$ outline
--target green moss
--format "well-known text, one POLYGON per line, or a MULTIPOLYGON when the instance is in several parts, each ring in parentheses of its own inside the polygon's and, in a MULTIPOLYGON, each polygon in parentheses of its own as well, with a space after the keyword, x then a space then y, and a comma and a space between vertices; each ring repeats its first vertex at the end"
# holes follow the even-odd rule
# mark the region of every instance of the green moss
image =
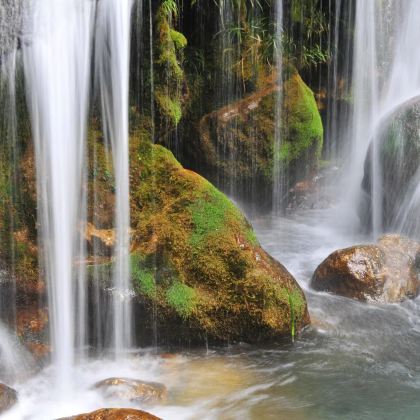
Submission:
POLYGON ((144 267, 144 261, 139 255, 133 254, 130 258, 131 275, 133 282, 137 287, 140 293, 152 298, 156 297, 156 287, 154 275, 154 270, 150 269, 144 267))
POLYGON ((250 244, 254 246, 259 246, 259 242, 256 235, 254 231, 251 226, 251 228, 247 229, 246 234, 246 239, 248 242, 250 244))
POLYGON ((197 199, 189 208, 191 212, 194 228, 190 238, 190 244, 195 248, 203 244, 208 235, 222 232, 226 227, 227 221, 234 219, 238 220, 241 216, 237 209, 225 195, 209 184, 209 188, 204 197, 197 199))
POLYGON ((166 299, 168 304, 181 316, 185 318, 191 315, 195 308, 197 303, 197 298, 196 291, 190 287, 184 284, 179 282, 175 282, 166 292, 166 299))
POLYGON ((313 93, 309 87, 305 84, 298 74, 294 74, 289 80, 285 82, 284 112, 282 118, 282 135, 281 150, 273 156, 278 156, 282 162, 289 164, 293 161, 300 158, 307 152, 311 152, 313 160, 318 160, 321 154, 323 141, 323 127, 322 122, 313 93))
POLYGON ((306 302, 301 291, 298 289, 291 290, 281 287, 277 294, 277 298, 279 302, 287 303, 289 308, 290 316, 290 333, 293 340, 296 333, 296 328, 301 322, 304 316, 306 308, 306 302))
POLYGON ((306 303, 303 297, 303 296, 302 292, 298 289, 294 289, 289 294, 289 300, 294 309, 296 319, 300 320, 303 316, 305 312, 306 307, 306 303))
POLYGON ((174 44, 177 49, 182 49, 186 47, 187 45, 187 40, 185 36, 181 33, 173 29, 170 29, 170 36, 174 44))
POLYGON ((179 98, 172 98, 167 94, 163 90, 157 89, 155 93, 155 98, 158 105, 162 113, 170 120, 173 125, 177 126, 182 118, 182 107, 179 98))
POLYGON ((157 107, 161 115, 166 121, 166 125, 177 126, 182 116, 182 92, 181 85, 185 77, 182 65, 183 59, 183 50, 187 45, 187 40, 182 33, 174 29, 173 25, 176 23, 176 18, 178 14, 178 6, 176 2, 172 0, 165 0, 157 10, 156 21, 157 40, 156 51, 157 56, 156 61, 156 69, 155 79, 156 83, 155 96, 157 107))

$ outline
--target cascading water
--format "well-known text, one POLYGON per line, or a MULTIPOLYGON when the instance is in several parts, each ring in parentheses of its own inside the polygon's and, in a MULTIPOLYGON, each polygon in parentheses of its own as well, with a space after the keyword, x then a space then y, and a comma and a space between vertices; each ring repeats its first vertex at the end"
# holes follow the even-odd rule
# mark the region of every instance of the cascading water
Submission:
POLYGON ((275 55, 274 59, 276 67, 277 76, 278 91, 276 95, 275 108, 275 126, 273 154, 273 191, 272 195, 273 211, 275 214, 279 214, 282 208, 282 202, 284 193, 285 179, 285 172, 280 157, 281 142, 282 140, 281 128, 283 96, 282 92, 283 58, 282 48, 283 26, 283 0, 277 0, 275 11, 276 32, 275 37, 275 55))
POLYGON ((43 264, 47 280, 53 356, 59 386, 64 387, 71 383, 72 370, 75 360, 75 318, 77 309, 74 302, 75 286, 80 273, 74 264, 76 258, 83 258, 83 251, 80 247, 83 226, 79 224, 83 214, 82 185, 85 162, 86 129, 88 108, 92 25, 94 14, 93 2, 68 0, 50 1, 39 0, 32 4, 26 24, 27 39, 23 42, 24 64, 37 165, 40 235, 39 239, 43 254, 43 264))
MULTIPOLYGON (((401 200, 401 207, 397 217, 390 223, 386 222, 387 217, 384 205, 384 179, 387 170, 384 166, 382 149, 384 137, 383 127, 396 111, 412 98, 418 96, 420 91, 420 58, 418 54, 413 54, 420 38, 420 30, 416 18, 420 12, 420 4, 415 0, 403 3, 390 0, 386 2, 370 2, 358 1, 356 9, 355 49, 354 62, 354 115, 351 123, 353 127, 352 138, 352 165, 349 172, 352 179, 353 203, 361 203, 353 198, 360 197, 360 187, 364 172, 368 167, 369 179, 363 180, 367 190, 369 204, 363 210, 368 216, 370 226, 375 237, 385 230, 401 231, 404 225, 416 225, 416 220, 401 220, 416 217, 413 212, 404 207, 415 202, 416 178, 413 178, 411 187, 407 191, 405 199, 401 200)), ((400 130, 395 144, 405 145, 404 138, 407 134, 400 130)), ((403 171, 404 161, 395 164, 395 169, 399 172, 403 171)), ((403 158, 396 154, 392 157, 394 161, 403 158)))
POLYGON ((131 346, 132 321, 131 312, 129 249, 130 237, 129 184, 129 144, 128 121, 129 55, 130 43, 130 23, 132 0, 115 1, 111 0, 104 0, 99 3, 96 34, 96 63, 100 89, 100 93, 105 137, 112 150, 115 176, 115 195, 116 199, 115 220, 116 237, 115 246, 115 257, 113 279, 113 333, 114 348, 117 355, 131 346))
MULTIPOLYGON (((229 345, 229 350, 189 350, 189 355, 149 355, 133 348, 129 249, 130 245, 128 90, 130 35, 138 37, 131 56, 149 63, 137 70, 137 90, 132 117, 148 120, 132 127, 142 131, 139 144, 176 171, 176 183, 186 174, 195 183, 209 187, 201 178, 179 167, 162 146, 146 145, 146 138, 161 132, 160 107, 154 108, 154 80, 164 85, 159 62, 163 50, 158 27, 153 25, 158 2, 137 0, 137 24, 148 21, 149 26, 135 32, 130 21, 131 0, 32 0, 22 31, 15 0, 4 0, 0 5, 0 102, 5 111, 0 126, 0 151, 6 150, 8 180, 0 184, 0 198, 5 197, 4 186, 19 187, 23 159, 15 145, 25 144, 23 152, 32 157, 30 138, 19 139, 19 85, 16 78, 23 55, 27 95, 36 149, 39 215, 29 239, 15 240, 21 226, 11 220, 10 247, 31 246, 38 229, 40 254, 47 277, 53 365, 34 373, 19 340, 31 345, 45 343, 34 331, 41 328, 36 300, 44 291, 16 290, 28 308, 18 308, 15 326, 4 314, 14 308, 2 286, 11 279, 8 267, 0 266, 0 378, 18 391, 19 401, 3 418, 43 420, 73 415, 111 405, 142 407, 141 402, 124 400, 123 392, 110 398, 93 385, 111 375, 163 382, 169 389, 170 403, 156 404, 149 409, 161 418, 277 418, 281 415, 292 418, 416 418, 419 409, 418 394, 419 381, 418 352, 420 324, 418 299, 388 306, 361 302, 310 289, 311 277, 319 263, 333 250, 371 241, 356 231, 354 222, 350 231, 341 232, 331 220, 336 209, 290 208, 286 217, 259 216, 253 221, 261 245, 286 266, 305 291, 313 324, 294 345, 266 347, 229 345), (84 238, 91 223, 96 230, 115 231, 114 256, 107 243, 105 253, 94 252, 105 244, 84 238), (97 131, 96 106, 90 107, 90 91, 96 94, 102 111, 103 139, 97 131), (87 261, 93 265, 94 279, 84 273, 87 261), (100 357, 110 347, 117 360, 100 357), (92 108, 92 130, 87 131, 89 112, 92 108), (92 345, 92 358, 85 357, 87 344, 92 345), (93 189, 93 212, 87 190, 93 189), (86 239, 89 243, 89 255, 84 255, 86 239), (96 81, 96 91, 90 87, 91 79, 96 81), (3 32, 5 19, 12 24, 3 32), (116 214, 112 223, 114 197, 116 214)), ((409 136, 420 133, 420 54, 415 53, 420 34, 416 24, 420 4, 414 0, 358 0, 355 32, 353 129, 341 136, 341 122, 346 116, 337 101, 348 91, 345 78, 351 76, 348 37, 340 32, 343 18, 352 20, 352 1, 330 0, 311 3, 333 12, 332 52, 342 51, 328 70, 314 70, 329 74, 328 90, 333 98, 327 109, 328 139, 323 155, 328 159, 351 160, 343 189, 351 195, 346 207, 358 212, 361 184, 371 201, 370 215, 375 236, 386 228, 419 238, 420 170, 407 160, 409 136), (383 219, 386 170, 407 182, 391 216, 383 219), (381 153, 384 140, 391 139, 393 166, 384 166, 381 153), (353 140, 348 150, 344 148, 349 137, 353 140)), ((264 81, 273 74, 272 31, 274 17, 278 31, 274 37, 280 46, 284 24, 287 40, 310 44, 302 28, 312 16, 300 7, 309 3, 276 1, 276 13, 264 2, 193 1, 206 21, 201 29, 202 44, 190 43, 182 54, 186 81, 183 108, 188 109, 195 76, 206 86, 207 77, 217 79, 209 90, 203 87, 202 113, 208 113, 210 107, 227 109, 260 86, 252 78, 240 78, 236 66, 249 51, 238 32, 245 31, 267 55, 250 52, 250 74, 261 64, 264 81), (202 54, 202 67, 191 75, 191 52, 202 54), (212 51, 205 29, 217 27, 212 51), (288 16, 293 3, 297 16, 288 16)), ((181 329, 175 340, 189 335, 188 324, 201 309, 218 278, 192 294, 188 279, 179 277, 175 266, 157 270, 157 258, 165 259, 185 236, 173 236, 160 255, 151 253, 144 274, 140 263, 135 266, 138 290, 146 284, 151 299, 157 289, 159 299, 144 310, 151 324, 176 308, 181 329)), ((234 252, 224 252, 231 240, 218 221, 222 208, 210 206, 213 193, 196 203, 193 189, 186 200, 174 198, 174 215, 188 207, 186 221, 188 239, 198 223, 217 238, 227 264, 193 266, 192 278, 205 267, 235 279, 234 288, 246 296, 248 284, 243 282, 243 271, 249 271, 247 253, 258 262, 263 254, 258 245, 249 247, 242 242, 257 242, 250 230, 231 238, 234 252)), ((282 169, 277 158, 273 170, 276 186, 266 194, 274 197, 273 209, 277 214, 284 205, 282 169)), ((275 148, 281 147, 283 97, 281 91, 267 112, 276 113, 275 148)), ((304 70, 292 52, 285 48, 285 58, 311 87, 314 68, 304 70)), ((209 242, 204 251, 196 244, 184 264, 203 256, 212 260, 213 249, 209 242)), ((143 184, 157 204, 168 205, 158 186, 143 184)), ((187 27, 191 16, 183 14, 184 2, 166 2, 167 7, 179 6, 179 19, 187 27)), ((282 86, 282 50, 276 49, 277 85, 282 86)), ((184 228, 173 219, 161 224, 170 234, 184 228)), ((165 338, 165 329, 152 331, 144 322, 145 334, 153 334, 155 342, 165 338)), ((244 152, 226 149, 225 156, 228 166, 244 152)), ((246 120, 253 140, 259 139, 258 128, 253 119, 246 120)), ((235 196, 230 175, 219 182, 235 196)), ((159 248, 160 220, 150 241, 159 248)), ((150 169, 145 156, 137 182, 150 169)), ((144 242, 139 243, 136 230, 136 252, 142 255, 144 242)), ((228 221, 234 228, 239 220, 236 211, 228 221)), ((144 155, 132 144, 132 151, 140 162, 144 155)), ((169 21, 174 38, 180 23, 169 21)), ((245 309, 230 318, 248 316, 245 309)), ((141 213, 134 197, 135 218, 141 213)), ((143 301, 134 309, 143 315, 143 301)), ((166 165, 156 168, 166 176, 166 165)), ((1 154, 0 177, 5 162, 1 154)), ((18 288, 28 284, 18 278, 18 288)), ((278 322, 268 312, 269 322, 278 322)), ((305 173, 304 163, 296 169, 305 173)))
POLYGON ((330 28, 328 43, 328 55, 331 60, 328 67, 327 82, 327 107, 325 119, 324 156, 328 159, 339 161, 342 157, 342 153, 348 141, 346 130, 349 119, 350 107, 346 100, 350 96, 351 88, 352 64, 352 38, 349 32, 348 27, 354 26, 354 0, 347 1, 337 0, 329 2, 330 14, 330 20, 329 24, 330 28))
MULTIPOLYGON (((235 59, 239 56, 238 52, 239 44, 233 41, 234 37, 233 33, 237 23, 236 18, 240 15, 240 11, 236 10, 233 2, 226 0, 220 0, 219 4, 218 39, 216 62, 221 63, 215 75, 217 82, 215 102, 221 107, 228 106, 236 101, 239 97, 237 90, 235 71, 235 59)), ((228 146, 233 142, 232 134, 225 134, 221 144, 217 146, 220 150, 216 152, 222 156, 223 160, 228 162, 235 161, 234 148, 228 146)), ((235 186, 230 179, 226 179, 223 175, 219 174, 217 184, 232 197, 236 196, 235 186)), ((240 9, 240 3, 236 6, 240 9)))

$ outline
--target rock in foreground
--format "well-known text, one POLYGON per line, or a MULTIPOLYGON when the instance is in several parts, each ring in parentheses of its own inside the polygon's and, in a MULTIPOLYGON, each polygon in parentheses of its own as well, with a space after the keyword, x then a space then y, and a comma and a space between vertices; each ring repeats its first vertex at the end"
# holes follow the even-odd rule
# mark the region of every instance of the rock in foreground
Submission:
POLYGON ((362 301, 375 301, 385 303, 393 303, 416 297, 419 293, 420 283, 420 268, 417 263, 420 253, 420 244, 407 238, 397 235, 384 235, 376 245, 360 245, 336 251, 320 264, 314 274, 312 281, 312 287, 316 290, 330 292, 343 296, 362 301))
POLYGON ((160 420, 159 418, 153 415, 146 412, 140 410, 130 409, 116 409, 109 408, 105 409, 101 409, 91 413, 82 414, 67 418, 64 418, 60 420, 160 420))
POLYGON ((164 401, 167 396, 167 392, 166 387, 162 384, 158 383, 141 381, 127 378, 109 378, 95 384, 94 388, 101 390, 106 398, 115 398, 127 401, 141 403, 155 403, 164 401))
MULTIPOLYGON (((143 345, 152 345, 154 336, 159 344, 194 344, 236 342, 256 343, 289 337, 306 325, 309 319, 305 297, 297 282, 289 272, 262 249, 248 221, 229 199, 206 180, 194 172, 184 169, 170 152, 161 146, 155 145, 140 135, 130 141, 131 213, 132 240, 131 271, 135 293, 134 316, 141 321, 136 323, 136 336, 143 345)), ((112 229, 113 205, 108 208, 91 207, 90 212, 103 222, 97 229, 112 229)), ((105 165, 96 172, 95 183, 96 193, 104 196, 101 202, 106 203, 106 195, 110 188, 105 182, 105 165)), ((100 268, 102 279, 111 278, 112 261, 100 268)), ((104 145, 100 139, 94 139, 96 150, 100 150, 104 145)))
POLYGON ((0 414, 8 410, 14 405, 16 404, 17 400, 17 392, 13 389, 3 384, 0 384, 0 414))

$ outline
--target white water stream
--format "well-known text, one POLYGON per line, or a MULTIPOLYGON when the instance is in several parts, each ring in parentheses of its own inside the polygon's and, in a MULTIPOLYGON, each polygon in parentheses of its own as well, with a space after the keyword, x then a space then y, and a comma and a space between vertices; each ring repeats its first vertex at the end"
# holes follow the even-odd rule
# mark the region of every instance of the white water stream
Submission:
MULTIPOLYGON (((372 200, 371 216, 373 237, 376 237, 384 231, 383 222, 382 172, 387 170, 381 166, 377 136, 379 131, 386 120, 384 118, 410 99, 420 95, 420 54, 416 53, 420 40, 420 28, 418 24, 418 18, 420 11, 420 3, 415 0, 409 0, 402 2, 396 0, 376 1, 359 0, 356 4, 355 41, 353 64, 353 74, 354 110, 350 125, 351 139, 350 162, 344 182, 348 200, 347 205, 353 212, 353 217, 357 212, 361 197, 361 183, 364 171, 364 165, 369 146, 372 142, 371 164, 372 168, 371 196, 372 200)), ((408 223, 413 223, 413 220, 397 220, 393 227, 397 230, 408 223)), ((401 217, 407 217, 411 213, 402 208, 401 217)), ((419 187, 414 185, 409 191, 410 196, 419 187)), ((412 202, 410 197, 406 197, 405 204, 412 202)))
POLYGON ((48 285, 49 307, 54 364, 56 369, 57 385, 63 392, 72 382, 72 372, 75 359, 75 318, 77 309, 74 303, 75 288, 81 273, 74 265, 75 258, 83 258, 80 236, 83 228, 79 223, 84 212, 82 185, 84 174, 86 151, 86 127, 89 102, 92 26, 94 15, 93 3, 82 0, 58 0, 52 1, 34 0, 27 17, 26 30, 28 37, 23 44, 23 52, 28 101, 30 110, 37 166, 38 204, 42 258, 48 285))
POLYGON ((132 0, 103 0, 99 3, 96 30, 96 63, 99 82, 105 139, 112 149, 115 178, 115 195, 116 199, 115 218, 116 239, 115 248, 115 266, 113 276, 113 336, 114 348, 117 355, 128 349, 131 345, 132 328, 129 254, 130 237, 129 172, 128 98, 129 81, 130 23, 132 0))

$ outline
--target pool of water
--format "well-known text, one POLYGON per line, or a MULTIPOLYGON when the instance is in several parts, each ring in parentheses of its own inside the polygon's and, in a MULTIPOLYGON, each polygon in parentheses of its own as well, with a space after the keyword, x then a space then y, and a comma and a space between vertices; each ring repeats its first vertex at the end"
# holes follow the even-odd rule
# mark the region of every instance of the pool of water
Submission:
POLYGON ((91 387, 96 382, 110 376, 123 376, 165 383, 169 391, 168 401, 164 405, 138 407, 166 419, 420 419, 420 306, 417 300, 398 305, 363 304, 343 298, 312 291, 309 286, 311 275, 319 263, 335 249, 366 242, 367 238, 350 235, 343 229, 330 227, 332 212, 315 210, 300 212, 289 218, 264 217, 252 220, 260 241, 266 250, 284 264, 300 283, 306 294, 313 326, 304 331, 294 343, 265 348, 238 345, 222 349, 200 349, 166 358, 146 351, 132 354, 121 364, 101 359, 83 363, 76 368, 74 389, 64 397, 59 398, 51 387, 53 373, 50 367, 27 380, 13 384, 20 394, 19 404, 1 419, 23 419, 46 420, 89 411, 104 407, 127 407, 126 402, 106 400, 91 387))

